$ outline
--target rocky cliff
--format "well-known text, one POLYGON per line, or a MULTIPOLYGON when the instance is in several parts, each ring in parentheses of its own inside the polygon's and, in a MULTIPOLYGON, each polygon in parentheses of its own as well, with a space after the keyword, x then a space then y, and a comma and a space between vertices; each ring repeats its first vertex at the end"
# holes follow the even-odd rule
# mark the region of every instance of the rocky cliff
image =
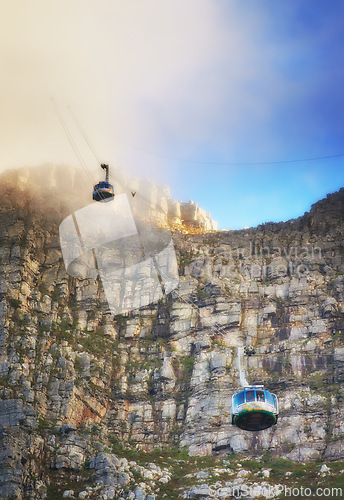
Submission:
POLYGON ((190 223, 170 221, 179 267, 179 287, 158 302, 121 316, 111 316, 99 278, 78 280, 66 274, 61 252, 58 230, 60 222, 74 210, 87 203, 81 178, 70 188, 71 180, 51 169, 49 183, 29 182, 4 175, 1 186, 0 239, 1 276, 0 345, 0 498, 31 499, 88 498, 92 499, 229 498, 249 496, 256 487, 255 499, 268 490, 277 497, 288 484, 341 488, 344 466, 344 358, 344 190, 329 195, 296 220, 239 231, 190 232, 190 223), (262 383, 279 397, 280 414, 277 426, 261 432, 245 432, 231 425, 229 412, 232 393, 240 387, 236 354, 238 346, 254 346, 255 354, 246 359, 249 382, 262 383), (298 482, 305 477, 309 483, 298 482))
MULTIPOLYGON (((158 224, 186 233, 192 233, 217 230, 217 224, 208 213, 191 200, 187 202, 181 202, 173 199, 168 186, 156 184, 153 180, 146 178, 138 178, 117 167, 110 166, 110 181, 113 185, 116 194, 126 193, 130 198, 133 196, 140 200, 151 213, 158 224)), ((36 168, 24 168, 6 171, 1 177, 3 183, 8 187, 16 188, 22 192, 28 192, 40 198, 54 197, 58 205, 63 205, 66 212, 75 210, 90 203, 90 190, 94 184, 104 179, 103 171, 99 168, 99 176, 88 170, 83 170, 63 164, 59 165, 46 164, 36 168)))

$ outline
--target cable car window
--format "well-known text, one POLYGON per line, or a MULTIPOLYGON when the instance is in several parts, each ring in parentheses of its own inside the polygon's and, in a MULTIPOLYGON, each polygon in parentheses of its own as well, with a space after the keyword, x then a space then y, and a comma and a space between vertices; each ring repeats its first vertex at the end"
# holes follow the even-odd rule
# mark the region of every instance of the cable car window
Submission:
POLYGON ((255 391, 251 390, 247 391, 246 392, 246 402, 251 402, 255 401, 255 391))
POLYGON ((270 392, 266 391, 266 400, 269 404, 273 406, 275 405, 274 401, 273 396, 270 392))
POLYGON ((273 396, 274 405, 277 410, 277 399, 275 395, 271 395, 273 396))
POLYGON ((235 396, 235 404, 239 406, 240 405, 244 403, 244 393, 245 395, 244 391, 240 392, 235 396))
POLYGON ((260 390, 257 390, 256 393, 256 400, 259 401, 264 402, 265 400, 264 391, 260 390))

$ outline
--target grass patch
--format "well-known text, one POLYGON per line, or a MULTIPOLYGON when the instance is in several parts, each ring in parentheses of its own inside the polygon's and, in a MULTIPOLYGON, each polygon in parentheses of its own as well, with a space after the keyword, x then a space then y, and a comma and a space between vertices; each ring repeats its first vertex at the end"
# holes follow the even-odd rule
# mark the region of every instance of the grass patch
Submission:
POLYGON ((9 304, 12 308, 16 309, 20 308, 21 304, 19 300, 14 298, 10 298, 9 300, 9 304))
MULTIPOLYGON (((91 486, 91 479, 92 473, 89 471, 83 471, 77 475, 71 475, 70 472, 53 471, 49 471, 49 475, 51 480, 47 487, 47 493, 46 500, 63 500, 63 492, 67 490, 74 490, 74 498, 78 498, 79 493, 85 490, 87 486, 91 486)), ((87 498, 95 498, 94 496, 87 498)))

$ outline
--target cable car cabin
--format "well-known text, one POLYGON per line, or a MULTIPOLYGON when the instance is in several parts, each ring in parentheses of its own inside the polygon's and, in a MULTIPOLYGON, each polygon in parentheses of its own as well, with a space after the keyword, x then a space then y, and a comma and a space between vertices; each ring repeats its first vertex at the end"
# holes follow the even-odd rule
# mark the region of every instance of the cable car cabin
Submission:
POLYGON ((276 396, 268 391, 262 386, 250 386, 237 393, 232 396, 231 418, 233 424, 244 430, 253 431, 258 431, 266 429, 277 423, 278 415, 278 401, 276 396))
POLYGON ((104 201, 110 201, 114 196, 114 189, 112 185, 108 182, 106 181, 102 181, 100 182, 94 186, 93 195, 93 200, 101 202, 104 201))
POLYGON ((105 170, 106 174, 105 181, 101 181, 97 184, 94 186, 93 195, 93 200, 100 202, 106 201, 110 201, 114 196, 114 190, 113 186, 109 183, 109 166, 106 164, 100 164, 101 168, 105 170))

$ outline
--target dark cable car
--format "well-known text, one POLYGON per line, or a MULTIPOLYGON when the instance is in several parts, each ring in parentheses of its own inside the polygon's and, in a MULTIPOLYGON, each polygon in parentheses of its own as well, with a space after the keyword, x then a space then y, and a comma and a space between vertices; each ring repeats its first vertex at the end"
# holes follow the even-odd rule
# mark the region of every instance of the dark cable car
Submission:
POLYGON ((93 200, 100 202, 106 201, 110 201, 114 196, 114 190, 113 186, 109 183, 109 166, 105 164, 101 164, 101 167, 106 170, 106 176, 105 181, 101 181, 97 184, 94 186, 93 193, 93 200))
POLYGON ((251 386, 245 387, 243 389, 232 396, 231 419, 233 425, 235 425, 244 430, 253 431, 258 431, 266 429, 277 423, 278 415, 278 401, 276 395, 275 395, 264 389, 264 385, 255 385, 251 386))

